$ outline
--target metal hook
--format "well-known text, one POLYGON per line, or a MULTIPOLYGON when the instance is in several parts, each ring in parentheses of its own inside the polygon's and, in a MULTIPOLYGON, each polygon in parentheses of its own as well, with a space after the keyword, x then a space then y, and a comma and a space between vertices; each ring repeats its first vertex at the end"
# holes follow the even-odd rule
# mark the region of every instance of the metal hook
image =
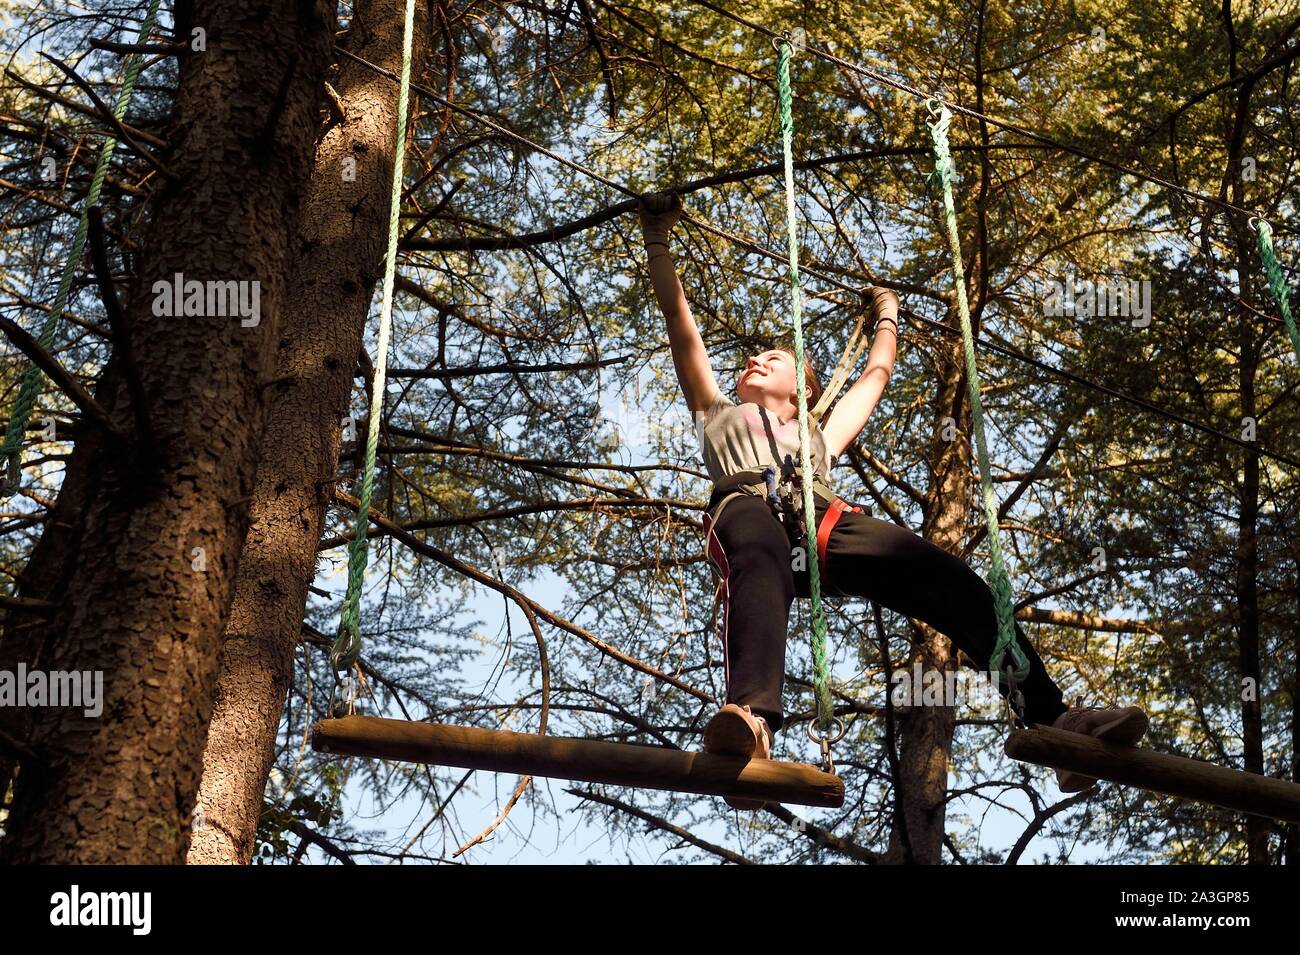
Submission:
POLYGON ((1024 699, 1023 694, 1020 690, 1015 679, 1013 667, 1009 665, 1004 669, 1008 685, 1008 692, 1006 696, 1007 710, 1007 732, 1015 731, 1018 722, 1022 727, 1025 723, 1024 714, 1024 699))
POLYGON ((925 105, 930 114, 933 118, 937 119, 941 116, 941 112, 944 105, 943 100, 936 96, 930 96, 925 101, 925 105), (938 107, 936 110, 936 103, 938 107))
POLYGON ((779 52, 778 42, 783 42, 789 45, 792 53, 802 53, 807 47, 807 31, 800 27, 796 27, 792 35, 789 31, 774 37, 770 37, 770 45, 779 52))
POLYGON ((1247 226, 1250 230, 1258 235, 1258 228, 1254 223, 1261 221, 1261 217, 1257 215, 1253 215, 1248 218, 1247 226))
POLYGON ((350 670, 341 671, 345 674, 341 679, 336 669, 329 701, 327 713, 330 718, 339 718, 352 714, 355 708, 356 695, 354 681, 350 670), (341 700, 339 694, 342 688, 343 694, 341 700))

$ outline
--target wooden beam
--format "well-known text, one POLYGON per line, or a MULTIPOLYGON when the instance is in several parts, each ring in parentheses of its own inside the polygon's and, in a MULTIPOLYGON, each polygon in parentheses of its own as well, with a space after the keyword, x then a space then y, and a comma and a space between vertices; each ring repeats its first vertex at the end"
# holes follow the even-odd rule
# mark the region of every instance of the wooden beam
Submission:
POLYGON ((1261 775, 1229 769, 1207 762, 1158 752, 1145 748, 1108 743, 1086 735, 1035 724, 1029 729, 1014 730, 1007 739, 1004 752, 1013 759, 1058 769, 1065 769, 1112 782, 1278 820, 1300 822, 1300 784, 1261 775))
POLYGON ((359 716, 317 721, 312 734, 312 748, 325 753, 378 758, 707 795, 755 798, 774 802, 832 808, 840 807, 844 799, 843 780, 811 765, 763 759, 749 760, 646 745, 545 736, 507 731, 359 716))

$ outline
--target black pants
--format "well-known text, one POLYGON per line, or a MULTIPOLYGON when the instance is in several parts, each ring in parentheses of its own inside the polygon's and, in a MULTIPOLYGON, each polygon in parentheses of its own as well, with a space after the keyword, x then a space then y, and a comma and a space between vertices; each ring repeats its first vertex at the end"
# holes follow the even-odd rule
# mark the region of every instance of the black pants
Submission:
MULTIPOLYGON (((783 722, 782 702, 788 617, 793 597, 809 597, 809 570, 792 570, 792 545, 783 526, 765 499, 745 493, 729 500, 716 524, 707 520, 709 558, 721 578, 726 702, 748 705, 778 730, 783 722)), ((965 562, 907 529, 862 513, 844 511, 827 541, 827 567, 820 569, 823 595, 862 597, 927 624, 945 635, 986 673, 997 639, 996 609, 991 589, 965 562)), ((1017 622, 1017 642, 1032 666, 1027 678, 1017 684, 1023 695, 1025 721, 1050 724, 1066 709, 1061 689, 1054 683, 1017 622)), ((815 496, 818 525, 829 504, 815 496)), ((709 510, 720 500, 723 491, 714 491, 709 510)), ((999 691, 1006 696, 1005 681, 999 681, 999 691)), ((1003 666, 1014 664, 1008 653, 1003 666)))

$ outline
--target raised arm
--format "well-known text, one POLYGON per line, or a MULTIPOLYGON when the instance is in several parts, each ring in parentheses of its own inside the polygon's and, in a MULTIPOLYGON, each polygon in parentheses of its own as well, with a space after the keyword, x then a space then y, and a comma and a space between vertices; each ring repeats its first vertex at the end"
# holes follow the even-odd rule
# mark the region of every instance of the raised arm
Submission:
POLYGON ((638 210, 648 259, 648 271, 658 305, 665 318, 676 373, 689 409, 693 412, 706 409, 719 390, 703 341, 690 310, 670 253, 669 236, 682 211, 681 198, 675 194, 657 193, 642 197, 638 210))
POLYGON ((833 457, 838 456, 858 435, 865 426, 891 376, 896 356, 898 296, 890 290, 874 286, 872 290, 874 302, 875 329, 865 372, 836 403, 822 426, 828 452, 833 457))

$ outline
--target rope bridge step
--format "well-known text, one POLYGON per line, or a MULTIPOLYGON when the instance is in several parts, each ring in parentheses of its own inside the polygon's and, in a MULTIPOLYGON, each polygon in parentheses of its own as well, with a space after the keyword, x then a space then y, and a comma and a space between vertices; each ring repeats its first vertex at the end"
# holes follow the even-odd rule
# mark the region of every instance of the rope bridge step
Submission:
POLYGON ((1300 823, 1300 784, 1252 773, 1229 769, 1199 760, 1157 752, 1150 749, 1108 743, 1089 736, 1035 724, 1032 729, 1015 730, 1007 738, 1004 751, 1012 759, 1053 768, 1077 772, 1111 782, 1278 820, 1300 823))
POLYGON ((807 764, 762 759, 750 760, 643 745, 546 736, 508 731, 360 716, 318 720, 312 734, 313 749, 324 753, 387 759, 678 792, 761 799, 772 802, 830 808, 841 807, 845 798, 843 780, 807 764))

